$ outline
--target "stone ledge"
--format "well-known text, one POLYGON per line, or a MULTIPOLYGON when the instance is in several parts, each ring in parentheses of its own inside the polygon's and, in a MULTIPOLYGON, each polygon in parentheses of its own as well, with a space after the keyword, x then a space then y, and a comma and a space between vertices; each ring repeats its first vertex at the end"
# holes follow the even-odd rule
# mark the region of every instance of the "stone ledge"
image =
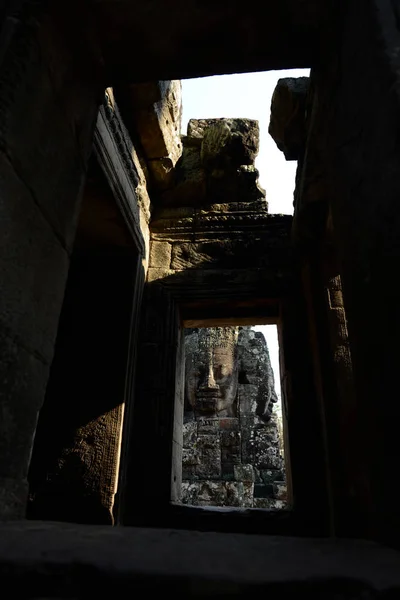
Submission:
POLYGON ((14 597, 81 597, 80 594, 110 589, 117 592, 163 589, 202 597, 214 593, 234 593, 240 595, 258 590, 282 593, 284 598, 298 598, 302 589, 313 592, 312 598, 332 598, 335 590, 334 598, 374 598, 389 591, 400 594, 400 553, 369 541, 300 538, 271 536, 209 533, 181 530, 94 526, 33 521, 19 521, 0 524, 0 574, 3 580, 12 585, 14 597))

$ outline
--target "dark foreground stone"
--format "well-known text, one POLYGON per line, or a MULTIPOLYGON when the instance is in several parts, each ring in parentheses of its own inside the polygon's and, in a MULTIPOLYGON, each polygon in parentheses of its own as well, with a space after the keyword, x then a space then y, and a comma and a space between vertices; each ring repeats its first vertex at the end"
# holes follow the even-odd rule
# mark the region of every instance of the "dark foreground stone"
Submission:
POLYGON ((179 596, 210 597, 234 596, 250 598, 250 594, 279 594, 279 598, 315 598, 341 599, 400 598, 400 552, 367 541, 355 540, 313 539, 231 534, 204 533, 188 531, 129 528, 21 521, 0 525, 0 575, 3 589, 2 598, 80 598, 105 597, 109 594, 116 598, 147 596, 152 592, 172 593, 179 596))

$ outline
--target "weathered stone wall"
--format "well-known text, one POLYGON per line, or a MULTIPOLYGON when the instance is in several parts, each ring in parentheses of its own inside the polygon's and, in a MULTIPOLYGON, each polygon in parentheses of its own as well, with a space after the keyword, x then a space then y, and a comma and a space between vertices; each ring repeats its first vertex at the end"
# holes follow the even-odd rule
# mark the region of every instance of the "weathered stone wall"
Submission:
MULTIPOLYGON (((399 71, 400 55, 399 3, 379 0, 345 2, 332 54, 316 73, 316 87, 321 121, 320 137, 328 183, 331 189, 330 202, 333 233, 337 251, 349 337, 356 393, 354 401, 343 406, 340 414, 342 425, 335 428, 334 437, 347 439, 353 468, 353 486, 349 491, 354 500, 352 512, 359 518, 358 535, 377 537, 394 542, 400 532, 400 516, 396 506, 396 472, 398 461, 398 424, 400 416, 400 405, 397 398, 398 380, 400 321, 398 314, 400 302, 400 289, 396 282, 400 261, 400 214, 398 202, 400 191, 398 168, 400 161, 399 129, 400 125, 399 71), (350 431, 342 426, 350 420, 355 424, 350 431)), ((341 531, 351 530, 353 515, 344 512, 339 516, 341 531)))
POLYGON ((150 200, 147 190, 148 179, 142 167, 141 160, 123 121, 112 88, 107 88, 98 116, 94 147, 87 176, 56 343, 44 405, 40 413, 29 474, 30 490, 27 517, 37 519, 112 524, 119 513, 115 502, 119 479, 124 480, 124 472, 127 442, 122 443, 124 415, 128 415, 124 438, 129 437, 129 417, 131 386, 139 309, 148 259, 150 200))
POLYGON ((399 338, 399 287, 392 282, 400 261, 399 242, 400 220, 398 207, 399 187, 398 168, 400 153, 397 132, 399 128, 399 2, 353 0, 342 4, 340 17, 332 22, 331 34, 327 39, 331 49, 311 73, 307 111, 300 117, 307 128, 302 164, 298 173, 294 222, 295 240, 304 264, 304 287, 309 309, 310 335, 313 345, 314 364, 324 422, 328 462, 326 470, 330 489, 333 528, 338 535, 374 536, 394 542, 400 530, 399 513, 392 499, 396 496, 393 475, 396 469, 399 404, 392 391, 398 388, 399 338))
POLYGON ((3 4, 0 17, 0 260, 1 285, 0 304, 0 378, 2 383, 0 401, 0 518, 18 518, 25 514, 27 494, 27 474, 38 413, 43 401, 54 345, 80 205, 80 195, 90 153, 98 109, 104 90, 101 59, 93 32, 83 5, 76 12, 76 4, 62 1, 56 5, 43 2, 25 2, 3 4))
MULTIPOLYGON (((262 303, 262 298, 277 298, 287 290, 292 273, 292 258, 288 241, 291 217, 282 215, 269 215, 265 192, 258 184, 258 172, 254 165, 259 139, 258 122, 246 119, 220 119, 194 120, 189 121, 187 136, 183 136, 183 153, 175 167, 173 187, 159 195, 151 224, 151 237, 148 282, 160 282, 180 297, 181 305, 198 303, 203 309, 211 299, 204 301, 209 289, 221 290, 220 298, 214 296, 210 310, 214 317, 219 316, 220 302, 241 302, 244 297, 252 296, 262 303), (204 291, 198 296, 200 287, 204 291)), ((263 317, 269 309, 264 307, 263 317)))
POLYGON ((119 454, 125 398, 125 386, 133 292, 137 262, 135 254, 113 251, 73 253, 52 365, 44 403, 40 415, 29 473, 30 495, 27 514, 28 518, 86 523, 109 524, 114 522, 113 509, 118 476, 119 454))
POLYGON ((248 119, 191 119, 188 124, 187 135, 182 137, 182 155, 177 163, 171 186, 160 194, 159 201, 164 206, 193 206, 218 204, 253 203, 258 201, 258 207, 266 207, 265 192, 258 184, 258 170, 253 166, 259 147, 259 127, 257 121, 248 119))
POLYGON ((148 171, 147 184, 153 195, 174 186, 174 173, 175 167, 182 154, 181 126, 182 112, 182 95, 180 79, 172 81, 157 81, 141 84, 135 84, 128 86, 118 87, 116 91, 117 101, 123 116, 124 122, 136 146, 142 148, 148 171))
POLYGON ((279 509, 286 507, 286 492, 283 441, 280 436, 277 421, 277 414, 272 407, 277 401, 274 380, 267 344, 262 333, 252 331, 251 327, 186 329, 185 344, 186 353, 185 396, 186 402, 183 429, 182 489, 180 499, 184 503, 194 505, 246 507, 279 509), (211 399, 216 396, 217 400, 214 406, 211 399))

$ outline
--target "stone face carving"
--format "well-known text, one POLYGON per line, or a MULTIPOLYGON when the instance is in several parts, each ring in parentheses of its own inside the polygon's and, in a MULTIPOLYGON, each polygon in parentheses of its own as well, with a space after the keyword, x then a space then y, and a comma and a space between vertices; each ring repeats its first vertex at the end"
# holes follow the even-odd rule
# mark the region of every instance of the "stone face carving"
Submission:
POLYGON ((185 412, 183 430, 183 477, 181 501, 188 504, 284 509, 286 497, 286 488, 283 457, 283 445, 276 413, 272 410, 277 398, 267 344, 262 333, 256 332, 249 327, 225 327, 221 328, 204 328, 188 330, 185 337, 185 412))
MULTIPOLYGON (((256 332, 249 327, 241 328, 239 339, 240 372, 242 385, 255 386, 255 391, 254 404, 246 408, 242 406, 242 412, 255 413, 258 418, 264 422, 268 422, 271 417, 274 405, 278 400, 275 388, 275 379, 270 360, 267 344, 264 335, 260 332, 256 332)), ((240 389, 248 391, 248 387, 240 389)))
POLYGON ((202 328, 197 332, 186 337, 185 359, 186 375, 185 390, 187 403, 193 410, 195 415, 227 416, 231 417, 236 416, 236 408, 235 404, 237 392, 238 372, 238 361, 237 350, 238 328, 227 327, 211 329, 202 328))

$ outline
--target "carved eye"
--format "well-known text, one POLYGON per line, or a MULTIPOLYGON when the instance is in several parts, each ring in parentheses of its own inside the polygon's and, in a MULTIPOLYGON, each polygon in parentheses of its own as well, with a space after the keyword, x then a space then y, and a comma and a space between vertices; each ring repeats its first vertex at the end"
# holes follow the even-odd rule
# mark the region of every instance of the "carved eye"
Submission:
POLYGON ((220 365, 216 370, 215 374, 216 378, 220 379, 225 377, 229 376, 230 372, 228 368, 224 365, 220 365))

